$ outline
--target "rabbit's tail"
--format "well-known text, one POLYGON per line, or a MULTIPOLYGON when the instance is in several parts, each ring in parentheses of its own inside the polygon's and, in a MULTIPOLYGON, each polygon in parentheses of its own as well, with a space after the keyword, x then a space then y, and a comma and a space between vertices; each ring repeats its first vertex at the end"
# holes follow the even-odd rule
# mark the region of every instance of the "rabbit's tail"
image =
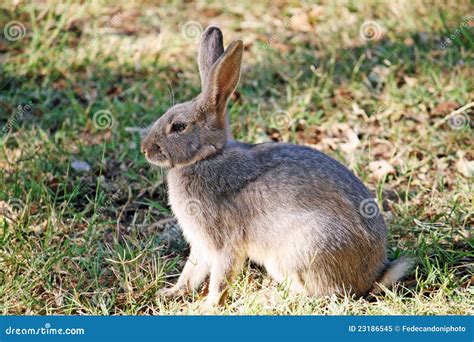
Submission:
POLYGON ((385 288, 389 288, 393 286, 397 282, 401 279, 409 272, 413 265, 413 260, 406 258, 401 258, 396 260, 389 263, 385 271, 382 275, 380 279, 375 283, 371 293, 376 294, 382 292, 385 288))

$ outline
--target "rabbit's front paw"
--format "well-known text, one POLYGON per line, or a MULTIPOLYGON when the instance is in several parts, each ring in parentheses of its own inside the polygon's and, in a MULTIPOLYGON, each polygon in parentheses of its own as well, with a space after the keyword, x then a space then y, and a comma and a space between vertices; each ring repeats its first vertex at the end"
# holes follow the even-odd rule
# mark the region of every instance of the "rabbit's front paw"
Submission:
POLYGON ((179 297, 184 295, 185 293, 184 289, 181 288, 175 285, 169 288, 164 288, 158 291, 159 296, 167 299, 171 299, 179 297))
POLYGON ((220 293, 210 292, 204 302, 200 304, 199 308, 199 312, 204 315, 208 314, 216 314, 214 313, 218 311, 219 306, 223 306, 226 298, 227 298, 227 292, 225 289, 224 291, 220 293))
POLYGON ((207 299, 199 305, 198 310, 198 312, 202 315, 214 315, 217 310, 217 303, 214 302, 207 299))

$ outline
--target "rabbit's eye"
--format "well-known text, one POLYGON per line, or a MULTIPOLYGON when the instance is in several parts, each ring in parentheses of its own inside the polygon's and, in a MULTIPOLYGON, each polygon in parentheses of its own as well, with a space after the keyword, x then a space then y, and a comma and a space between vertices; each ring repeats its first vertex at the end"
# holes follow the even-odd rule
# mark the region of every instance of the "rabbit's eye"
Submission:
POLYGON ((178 133, 184 131, 186 129, 187 125, 186 123, 178 122, 172 124, 170 132, 174 133, 178 133))

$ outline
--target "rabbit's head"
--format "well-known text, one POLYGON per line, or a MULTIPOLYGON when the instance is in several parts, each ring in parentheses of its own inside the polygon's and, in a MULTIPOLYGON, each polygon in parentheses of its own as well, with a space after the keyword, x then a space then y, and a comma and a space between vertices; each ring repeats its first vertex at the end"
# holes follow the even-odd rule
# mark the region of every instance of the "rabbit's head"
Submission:
POLYGON ((239 83, 243 46, 242 40, 234 40, 224 52, 222 33, 219 28, 211 26, 202 35, 198 57, 202 91, 197 97, 190 101, 173 106, 155 122, 141 144, 142 151, 150 163, 169 168, 190 165, 198 161, 205 159, 218 152, 224 147, 230 135, 226 109, 229 98, 239 83))

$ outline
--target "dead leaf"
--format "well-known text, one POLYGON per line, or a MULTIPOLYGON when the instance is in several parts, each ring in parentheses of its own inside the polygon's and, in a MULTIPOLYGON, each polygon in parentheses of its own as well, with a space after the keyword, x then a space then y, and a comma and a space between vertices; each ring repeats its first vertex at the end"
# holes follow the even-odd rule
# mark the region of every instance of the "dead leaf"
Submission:
POLYGON ((371 150, 371 154, 372 154, 374 159, 381 160, 383 160, 390 159, 393 154, 394 150, 394 147, 389 141, 375 138, 371 142, 373 145, 371 150))
POLYGON ((459 173, 460 173, 465 177, 467 178, 474 177, 474 160, 468 160, 463 156, 465 155, 463 151, 458 151, 457 156, 458 154, 459 158, 456 164, 456 167, 459 173))
POLYGON ((324 8, 326 7, 319 5, 312 5, 310 10, 309 15, 311 18, 315 18, 320 17, 324 14, 324 8))
POLYGON ((306 32, 310 32, 313 30, 312 26, 310 22, 310 19, 307 13, 303 11, 302 11, 295 13, 290 19, 290 25, 293 30, 297 31, 306 32))
POLYGON ((290 51, 290 47, 286 44, 275 41, 277 42, 272 43, 272 47, 276 50, 281 53, 288 53, 286 52, 290 51))
POLYGON ((389 174, 395 174, 395 170, 394 168, 388 161, 384 160, 376 160, 378 161, 373 161, 369 163, 369 168, 372 173, 372 176, 377 179, 380 179, 384 177, 389 174))
POLYGON ((48 221, 46 220, 39 224, 34 224, 30 226, 31 231, 38 235, 39 235, 43 234, 47 226, 48 221))
POLYGON ((442 116, 446 115, 459 108, 459 104, 457 102, 451 101, 447 101, 449 102, 443 102, 437 105, 430 113, 434 116, 442 116))
POLYGON ((351 90, 349 90, 346 86, 342 85, 335 89, 333 97, 334 97, 333 101, 336 105, 338 100, 353 100, 355 96, 354 95, 351 90))
POLYGON ((403 78, 408 87, 413 87, 417 84, 418 80, 416 78, 410 77, 405 75, 404 77, 403 75, 403 78))
POLYGON ((106 93, 111 97, 115 97, 121 95, 122 93, 122 88, 119 86, 117 86, 113 85, 112 87, 108 89, 106 93))
POLYGON ((212 18, 218 16, 223 12, 221 8, 213 7, 207 7, 202 9, 200 14, 206 18, 212 18))
POLYGON ((0 41, 0 53, 4 53, 4 52, 8 51, 8 46, 5 41, 1 40, 0 41))
POLYGON ((357 148, 360 144, 360 141, 357 135, 352 129, 347 129, 346 134, 348 141, 344 143, 340 144, 340 149, 347 154, 352 154, 357 148))
POLYGON ((66 80, 62 79, 59 79, 53 83, 52 87, 57 90, 62 90, 66 89, 68 85, 66 80))

